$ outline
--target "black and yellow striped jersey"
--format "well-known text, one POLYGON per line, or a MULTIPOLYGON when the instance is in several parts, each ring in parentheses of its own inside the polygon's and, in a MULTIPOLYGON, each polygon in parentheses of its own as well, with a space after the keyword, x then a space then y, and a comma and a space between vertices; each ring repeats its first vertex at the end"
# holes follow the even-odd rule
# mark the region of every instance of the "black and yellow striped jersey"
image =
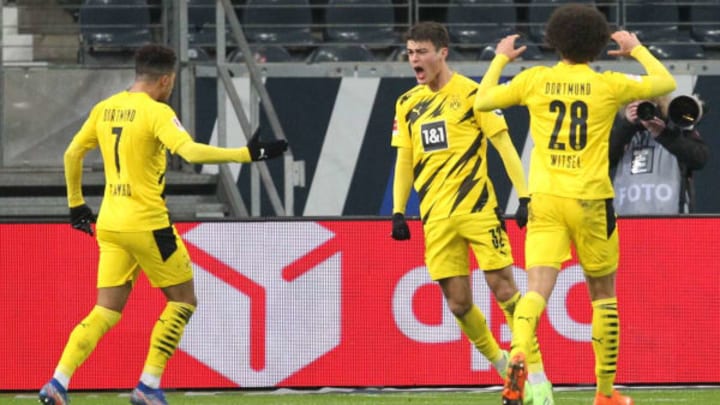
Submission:
POLYGON ((501 111, 474 113, 473 106, 478 83, 455 72, 448 83, 438 91, 432 91, 425 85, 419 85, 400 96, 396 104, 396 114, 391 144, 395 147, 412 149, 414 187, 419 195, 421 216, 424 223, 452 216, 484 211, 493 212, 497 205, 494 188, 487 174, 487 150, 488 138, 508 128, 501 111))

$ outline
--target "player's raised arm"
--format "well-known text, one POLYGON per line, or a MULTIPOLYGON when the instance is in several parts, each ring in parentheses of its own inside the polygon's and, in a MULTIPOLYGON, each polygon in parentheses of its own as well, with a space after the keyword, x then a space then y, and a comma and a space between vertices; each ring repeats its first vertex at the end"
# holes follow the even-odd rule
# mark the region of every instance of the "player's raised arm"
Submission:
POLYGON ((515 42, 519 35, 514 34, 505 37, 500 41, 496 47, 496 54, 481 81, 478 90, 474 105, 474 109, 478 111, 490 111, 497 108, 502 108, 517 104, 518 100, 511 93, 499 87, 498 84, 503 68, 510 62, 518 57, 527 49, 526 45, 515 49, 515 42))
POLYGON ((675 90, 677 85, 673 76, 661 62, 651 54, 649 50, 641 44, 636 34, 621 30, 613 33, 611 37, 618 45, 620 49, 607 51, 609 55, 614 56, 633 57, 643 66, 648 74, 642 78, 649 83, 648 93, 641 98, 650 98, 666 94, 675 90))

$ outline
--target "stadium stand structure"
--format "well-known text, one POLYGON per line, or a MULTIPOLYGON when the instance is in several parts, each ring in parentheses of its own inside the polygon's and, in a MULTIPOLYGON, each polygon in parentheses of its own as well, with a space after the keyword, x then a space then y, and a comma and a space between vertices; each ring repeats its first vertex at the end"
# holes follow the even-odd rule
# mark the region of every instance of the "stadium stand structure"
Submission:
POLYGON ((308 59, 309 63, 336 62, 367 62, 374 61, 375 57, 370 49, 363 45, 324 45, 315 49, 308 59))
POLYGON ((664 59, 701 59, 705 57, 703 48, 691 38, 690 29, 681 29, 680 2, 673 0, 625 0, 626 28, 636 33, 640 39, 657 58, 664 59))
POLYGON ((328 6, 325 10, 325 22, 326 26, 324 38, 325 42, 362 44, 371 47, 386 47, 398 42, 399 36, 393 29, 395 18, 392 0, 329 0, 328 6))
MULTIPOLYGON (((7 220, 64 220, 68 218, 68 212, 64 173, 61 169, 33 168, 1 168, 0 173, 0 218, 7 220)), ((165 193, 171 218, 176 221, 190 221, 198 219, 226 217, 230 212, 224 196, 225 191, 215 175, 190 173, 170 169, 166 174, 166 184, 165 193)), ((83 175, 83 191, 87 202, 96 214, 100 205, 104 188, 104 173, 100 171, 85 171, 83 175)))
POLYGON ((691 34, 694 39, 701 42, 713 43, 720 44, 720 0, 705 0, 702 4, 697 4, 689 5, 689 20, 691 24, 691 34))
MULTIPOLYGON (((446 0, 442 2, 389 0, 232 0, 257 62, 319 63, 324 62, 369 62, 376 63, 405 61, 405 47, 399 34, 419 17, 447 22, 453 35, 450 56, 451 62, 469 62, 491 59, 494 43, 504 34, 518 31, 528 34, 524 39, 534 46, 542 42, 541 26, 552 8, 570 0, 446 0), (363 43, 385 45, 389 37, 388 49, 380 51, 371 46, 361 50, 363 43), (353 48, 337 48, 351 43, 353 48), (374 22, 382 21, 382 29, 374 22), (477 17, 470 16, 476 11, 480 13, 477 17)), ((92 40, 92 28, 101 28, 113 33, 112 39, 129 44, 128 49, 150 39, 161 40, 160 17, 162 0, 17 0, 3 7, 4 61, 77 64, 79 50, 86 51, 89 44, 98 49, 106 46, 97 38, 92 40), (83 9, 96 2, 104 4, 102 12, 123 3, 124 7, 103 17, 83 16, 83 9), (16 36, 24 38, 20 46, 14 47, 11 42, 16 36), (122 23, 124 12, 134 15, 122 23)), ((681 51, 691 54, 666 53, 664 58, 695 59, 705 55, 707 59, 718 58, 720 38, 720 0, 595 0, 595 4, 607 13, 611 22, 633 28, 649 40, 654 52, 681 51), (661 34, 648 34, 656 28, 661 34)), ((0 218, 66 218, 67 210, 62 169, 19 164, 0 168, 0 218)), ((169 206, 175 220, 225 216, 229 213, 227 192, 217 176, 179 170, 177 166, 167 172, 167 193, 169 206)), ((188 0, 189 61, 210 64, 214 62, 215 0, 188 0)), ((96 210, 102 194, 102 172, 94 167, 84 175, 89 204, 96 210)), ((525 59, 555 59, 549 49, 532 48, 523 55, 525 59)), ((228 61, 242 62, 242 55, 229 44, 228 61)), ((54 148, 58 157, 67 145, 64 141, 42 148, 54 148)), ((84 52, 83 62, 89 65, 91 61, 84 52)))
POLYGON ((313 23, 311 9, 307 0, 248 0, 242 14, 242 20, 247 38, 249 43, 268 43, 299 46, 305 46, 312 45, 318 42, 311 29, 313 23))
POLYGON ((92 62, 103 63, 107 60, 114 62, 125 62, 132 57, 133 50, 153 40, 150 19, 150 10, 146 0, 85 0, 80 9, 79 14, 80 33, 81 41, 78 58, 81 63, 88 63, 92 62))

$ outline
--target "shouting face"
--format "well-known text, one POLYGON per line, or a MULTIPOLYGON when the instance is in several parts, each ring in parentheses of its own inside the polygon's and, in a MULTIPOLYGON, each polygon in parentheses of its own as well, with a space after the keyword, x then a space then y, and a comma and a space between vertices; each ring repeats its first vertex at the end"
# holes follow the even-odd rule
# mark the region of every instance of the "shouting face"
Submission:
POLYGON ((428 41, 421 41, 417 42, 411 40, 407 42, 407 51, 408 61, 415 74, 418 84, 424 84, 434 88, 433 84, 437 84, 440 74, 445 67, 445 60, 448 52, 447 48, 436 49, 432 42, 428 41))

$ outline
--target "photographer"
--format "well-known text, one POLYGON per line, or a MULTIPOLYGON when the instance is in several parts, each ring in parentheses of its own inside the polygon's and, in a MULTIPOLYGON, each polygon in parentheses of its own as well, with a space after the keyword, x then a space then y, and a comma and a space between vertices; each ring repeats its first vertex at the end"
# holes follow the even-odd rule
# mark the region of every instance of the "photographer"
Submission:
POLYGON ((635 101, 621 109, 614 123, 609 143, 610 170, 615 170, 613 182, 615 193, 614 207, 619 215, 636 214, 672 214, 693 212, 694 206, 694 191, 692 181, 692 174, 694 170, 702 169, 706 163, 709 155, 709 148, 701 138, 695 126, 702 117, 702 103, 695 98, 688 96, 680 96, 671 100, 667 96, 662 98, 635 101))

